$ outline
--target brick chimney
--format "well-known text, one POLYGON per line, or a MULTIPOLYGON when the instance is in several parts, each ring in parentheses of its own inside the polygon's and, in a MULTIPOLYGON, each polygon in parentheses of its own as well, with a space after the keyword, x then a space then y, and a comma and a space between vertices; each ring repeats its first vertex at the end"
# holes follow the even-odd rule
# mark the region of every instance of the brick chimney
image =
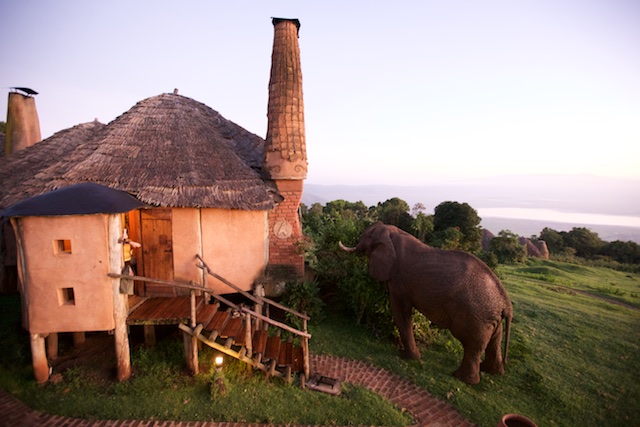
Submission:
POLYGON ((34 144, 41 140, 41 135, 39 121, 34 97, 30 95, 37 93, 27 88, 13 88, 17 90, 27 90, 27 95, 14 91, 9 93, 8 100, 5 147, 5 155, 7 156, 34 144))
POLYGON ((303 182, 307 175, 307 160, 305 134, 302 77, 298 39, 300 23, 297 19, 273 18, 274 34, 268 105, 268 125, 265 152, 265 169, 268 175, 275 183, 284 200, 269 215, 269 268, 271 272, 280 271, 287 276, 302 277, 304 273, 304 258, 299 248, 303 238, 299 214, 299 207, 303 189, 303 182))

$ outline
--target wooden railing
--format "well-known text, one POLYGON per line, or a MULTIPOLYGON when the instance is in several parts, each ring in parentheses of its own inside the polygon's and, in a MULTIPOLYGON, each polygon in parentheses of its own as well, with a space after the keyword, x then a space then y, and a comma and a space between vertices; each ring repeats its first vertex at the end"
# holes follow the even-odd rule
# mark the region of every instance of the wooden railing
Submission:
MULTIPOLYGON (((216 300, 236 310, 245 314, 245 334, 243 355, 234 354, 230 351, 221 350, 255 366, 251 359, 252 347, 251 324, 257 325, 261 322, 265 322, 275 327, 289 332, 300 337, 300 342, 303 355, 303 368, 305 377, 309 379, 309 341, 311 337, 307 329, 307 322, 311 319, 307 315, 280 304, 266 297, 253 295, 241 289, 223 277, 212 271, 200 255, 195 255, 199 262, 198 266, 208 275, 213 277, 255 303, 257 307, 270 306, 276 307, 302 320, 302 330, 298 329, 273 319, 245 306, 239 306, 220 295, 207 286, 206 279, 202 285, 191 282, 171 281, 140 276, 109 273, 109 277, 130 280, 134 280, 170 286, 177 288, 188 289, 190 293, 191 308, 189 328, 184 325, 179 325, 181 329, 195 337, 199 336, 202 329, 201 325, 197 325, 197 317, 196 294, 200 292, 209 295, 216 300)), ((192 344, 190 351, 194 352, 187 359, 191 369, 197 373, 197 351, 192 344)))

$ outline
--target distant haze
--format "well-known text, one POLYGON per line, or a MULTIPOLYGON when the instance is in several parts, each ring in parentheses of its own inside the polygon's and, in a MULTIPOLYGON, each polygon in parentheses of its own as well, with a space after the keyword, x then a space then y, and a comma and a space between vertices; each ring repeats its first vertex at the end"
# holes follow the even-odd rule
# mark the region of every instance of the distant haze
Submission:
POLYGON ((607 241, 619 240, 640 242, 640 180, 586 175, 542 175, 538 176, 507 176, 480 178, 467 181, 463 180, 441 181, 427 186, 386 186, 374 185, 366 186, 306 184, 302 202, 309 206, 317 202, 323 204, 335 200, 342 199, 354 202, 361 201, 370 207, 396 196, 407 202, 411 209, 417 202, 425 205, 425 213, 432 214, 436 206, 445 201, 466 202, 479 212, 483 226, 494 233, 507 229, 522 236, 538 235, 545 226, 560 231, 567 231, 574 227, 586 227, 599 234, 601 238, 607 241))

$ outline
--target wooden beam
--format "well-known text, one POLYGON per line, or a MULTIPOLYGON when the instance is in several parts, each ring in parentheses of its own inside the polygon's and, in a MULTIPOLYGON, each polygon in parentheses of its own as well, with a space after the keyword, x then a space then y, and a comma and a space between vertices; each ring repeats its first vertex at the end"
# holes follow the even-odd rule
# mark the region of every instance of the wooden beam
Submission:
POLYGON ((38 384, 42 384, 47 382, 49 378, 50 369, 48 364, 45 347, 45 339, 43 335, 39 334, 30 334, 30 341, 32 357, 32 362, 35 379, 38 384))
MULTIPOLYGON (((118 381, 123 381, 129 379, 131 375, 130 349, 127 324, 126 322, 128 314, 128 295, 120 293, 120 278, 112 278, 113 307, 115 348, 117 363, 117 377, 118 381)), ((119 214, 111 214, 108 218, 109 266, 109 271, 122 271, 123 263, 123 246, 117 241, 121 236, 122 230, 119 214)))

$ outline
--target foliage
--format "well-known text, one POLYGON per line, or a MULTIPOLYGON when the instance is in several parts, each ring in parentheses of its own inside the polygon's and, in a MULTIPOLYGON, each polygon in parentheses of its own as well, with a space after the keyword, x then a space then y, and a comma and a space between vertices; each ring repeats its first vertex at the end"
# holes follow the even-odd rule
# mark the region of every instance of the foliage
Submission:
MULTIPOLYGON (((603 257, 618 264, 636 265, 640 264, 640 245, 632 241, 622 242, 624 241, 605 242, 594 232, 586 228, 580 227, 574 227, 570 232, 558 231, 545 227, 540 234, 539 239, 545 241, 550 253, 557 258, 569 259, 575 262, 582 262, 574 258, 577 257, 593 260, 603 257)), ((629 268, 620 265, 610 264, 612 268, 620 269, 629 268)))
POLYGON ((570 232, 562 233, 565 246, 566 246, 576 249, 576 255, 582 257, 589 258, 594 256, 604 244, 598 235, 598 234, 584 227, 574 227, 570 232))
POLYGON ((489 251, 496 256, 497 261, 502 264, 521 263, 526 260, 526 250, 524 246, 518 242, 518 236, 510 231, 504 230, 499 233, 500 234, 491 240, 489 247, 489 251))
POLYGON ((404 200, 397 198, 393 198, 381 203, 379 203, 375 209, 378 219, 385 224, 393 225, 407 232, 411 233, 413 220, 409 212, 409 205, 404 200))
POLYGON ((625 242, 619 240, 604 244, 599 250, 598 254, 605 256, 620 263, 627 264, 640 264, 640 245, 634 242, 629 241, 625 242))
POLYGON ((562 234, 555 230, 545 227, 540 234, 539 239, 545 241, 545 242, 550 253, 561 253, 565 245, 564 240, 562 234))
MULTIPOLYGON (((295 281, 287 284, 282 299, 283 304, 301 313, 307 314, 311 319, 311 321, 316 323, 322 320, 322 314, 324 303, 319 295, 321 289, 316 281, 295 281)), ((302 322, 300 318, 287 312, 287 318, 291 324, 300 330, 302 327, 302 322)))
POLYGON ((430 236, 434 229, 434 215, 426 215, 422 212, 418 212, 415 217, 412 224, 411 228, 418 239, 423 242, 427 242, 427 237, 430 236))
POLYGON ((456 202, 447 201, 436 206, 434 213, 434 228, 433 237, 429 243, 435 246, 447 249, 459 249, 474 253, 481 251, 482 233, 480 226, 481 220, 476 211, 469 204, 456 202))

